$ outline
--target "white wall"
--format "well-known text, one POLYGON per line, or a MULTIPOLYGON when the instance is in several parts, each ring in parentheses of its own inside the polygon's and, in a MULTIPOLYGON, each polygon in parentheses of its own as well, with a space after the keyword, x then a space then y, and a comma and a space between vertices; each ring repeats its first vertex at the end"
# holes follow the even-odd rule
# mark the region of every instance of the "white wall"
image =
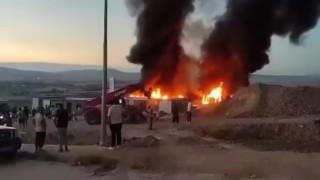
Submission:
POLYGON ((37 109, 39 106, 39 98, 32 98, 32 109, 37 109))
POLYGON ((167 113, 170 114, 172 113, 172 102, 169 100, 161 100, 163 101, 159 101, 159 112, 162 111, 167 113))
POLYGON ((50 104, 50 100, 48 99, 44 99, 43 102, 43 107, 44 107, 48 106, 49 108, 50 104))

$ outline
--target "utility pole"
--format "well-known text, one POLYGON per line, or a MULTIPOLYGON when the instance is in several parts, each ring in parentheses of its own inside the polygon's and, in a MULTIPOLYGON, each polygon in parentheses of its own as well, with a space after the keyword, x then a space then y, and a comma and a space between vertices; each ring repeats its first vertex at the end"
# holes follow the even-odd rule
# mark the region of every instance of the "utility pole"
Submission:
POLYGON ((107 36, 108 28, 107 30, 108 24, 107 25, 108 20, 108 16, 107 12, 108 8, 108 0, 105 0, 104 17, 104 36, 103 55, 103 69, 102 88, 102 99, 101 106, 101 123, 100 146, 105 146, 106 144, 107 131, 106 126, 106 102, 107 84, 108 79, 107 74, 107 51, 108 53, 107 46, 108 42, 107 41, 107 36))

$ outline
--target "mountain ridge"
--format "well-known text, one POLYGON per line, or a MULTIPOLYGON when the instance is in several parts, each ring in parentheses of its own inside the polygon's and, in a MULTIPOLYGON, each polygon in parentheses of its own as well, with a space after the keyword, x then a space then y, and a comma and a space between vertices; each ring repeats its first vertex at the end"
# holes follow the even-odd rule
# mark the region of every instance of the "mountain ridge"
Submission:
MULTIPOLYGON (((103 73, 101 68, 91 69, 95 66, 87 65, 73 65, 45 63, 18 63, 22 66, 26 64, 29 64, 29 67, 24 69, 32 68, 30 66, 37 65, 43 65, 47 68, 57 70, 51 71, 42 71, 46 68, 39 68, 35 71, 36 70, 20 70, 24 68, 15 68, 1 67, 4 64, 11 65, 12 66, 18 64, 16 63, 0 63, 0 78, 0 82, 21 81, 34 81, 57 82, 90 82, 99 83, 102 81, 102 77, 103 73), (58 68, 63 67, 65 68, 58 68)), ((314 74, 301 76, 297 75, 296 76, 284 75, 267 75, 253 74, 250 78, 250 83, 261 83, 282 85, 289 86, 302 86, 306 85, 319 86, 320 84, 320 74, 314 74)), ((108 68, 108 77, 115 77, 116 81, 135 82, 139 82, 141 74, 138 72, 127 72, 119 70, 112 68, 108 68)))
MULTIPOLYGON (((4 82, 7 81, 38 81, 55 82, 59 81, 70 82, 101 82, 103 73, 102 70, 92 70, 88 69, 80 70, 73 70, 57 72, 30 71, 25 70, 21 70, 4 67, 0 67, 0 81, 4 82)), ((138 81, 140 78, 140 73, 133 73, 125 72, 114 69, 108 69, 108 77, 114 77, 118 80, 123 81, 138 81)))
POLYGON ((96 65, 84 65, 70 64, 56 63, 36 62, 0 62, 0 67, 2 67, 14 69, 29 71, 34 71, 53 72, 60 72, 74 70, 83 70, 87 69, 94 70, 102 70, 102 66, 96 65))

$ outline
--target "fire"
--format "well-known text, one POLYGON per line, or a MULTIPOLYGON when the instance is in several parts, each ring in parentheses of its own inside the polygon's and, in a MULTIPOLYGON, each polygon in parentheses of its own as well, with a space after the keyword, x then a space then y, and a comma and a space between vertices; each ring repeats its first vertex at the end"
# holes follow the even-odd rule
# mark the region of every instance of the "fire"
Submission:
POLYGON ((165 95, 162 96, 160 88, 157 88, 156 90, 151 93, 151 98, 154 99, 168 99, 168 97, 169 96, 165 95))
MULTIPOLYGON (((224 94, 223 86, 223 82, 221 82, 219 86, 214 87, 208 94, 206 94, 199 92, 198 97, 202 97, 197 100, 195 100, 199 103, 201 102, 202 105, 212 104, 214 103, 218 103, 222 101, 224 94)), ((169 93, 170 95, 167 94, 162 92, 161 89, 162 88, 155 88, 151 93, 151 99, 160 100, 164 100, 178 98, 182 99, 186 97, 182 93, 178 93, 171 95, 173 94, 169 93)), ((130 97, 143 98, 147 98, 141 93, 140 92, 136 93, 130 94, 130 97)))
POLYGON ((202 104, 205 105, 214 103, 218 103, 222 101, 223 91, 223 87, 222 89, 223 83, 220 83, 220 86, 213 89, 212 89, 210 93, 202 96, 202 104))
MULTIPOLYGON (((176 96, 169 96, 166 94, 162 94, 161 89, 159 88, 157 88, 151 92, 151 99, 161 99, 166 100, 170 98, 183 98, 185 97, 181 94, 180 94, 176 96)), ((141 97, 139 98, 144 98, 145 96, 141 93, 133 93, 135 94, 131 94, 128 96, 137 98, 141 97)))

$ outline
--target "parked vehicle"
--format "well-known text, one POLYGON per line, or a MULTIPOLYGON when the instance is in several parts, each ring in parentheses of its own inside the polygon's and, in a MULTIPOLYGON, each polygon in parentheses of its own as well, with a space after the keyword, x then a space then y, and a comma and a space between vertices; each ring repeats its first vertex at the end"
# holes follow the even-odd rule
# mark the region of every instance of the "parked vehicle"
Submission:
POLYGON ((4 126, 0 126, 0 156, 11 157, 15 155, 16 153, 21 147, 22 142, 20 137, 18 133, 16 128, 4 126))
POLYGON ((8 103, 5 102, 0 102, 0 125, 12 126, 12 116, 10 114, 10 106, 6 104, 8 103))
POLYGON ((12 127, 12 119, 9 113, 0 113, 0 125, 4 126, 3 125, 10 127, 12 127))

